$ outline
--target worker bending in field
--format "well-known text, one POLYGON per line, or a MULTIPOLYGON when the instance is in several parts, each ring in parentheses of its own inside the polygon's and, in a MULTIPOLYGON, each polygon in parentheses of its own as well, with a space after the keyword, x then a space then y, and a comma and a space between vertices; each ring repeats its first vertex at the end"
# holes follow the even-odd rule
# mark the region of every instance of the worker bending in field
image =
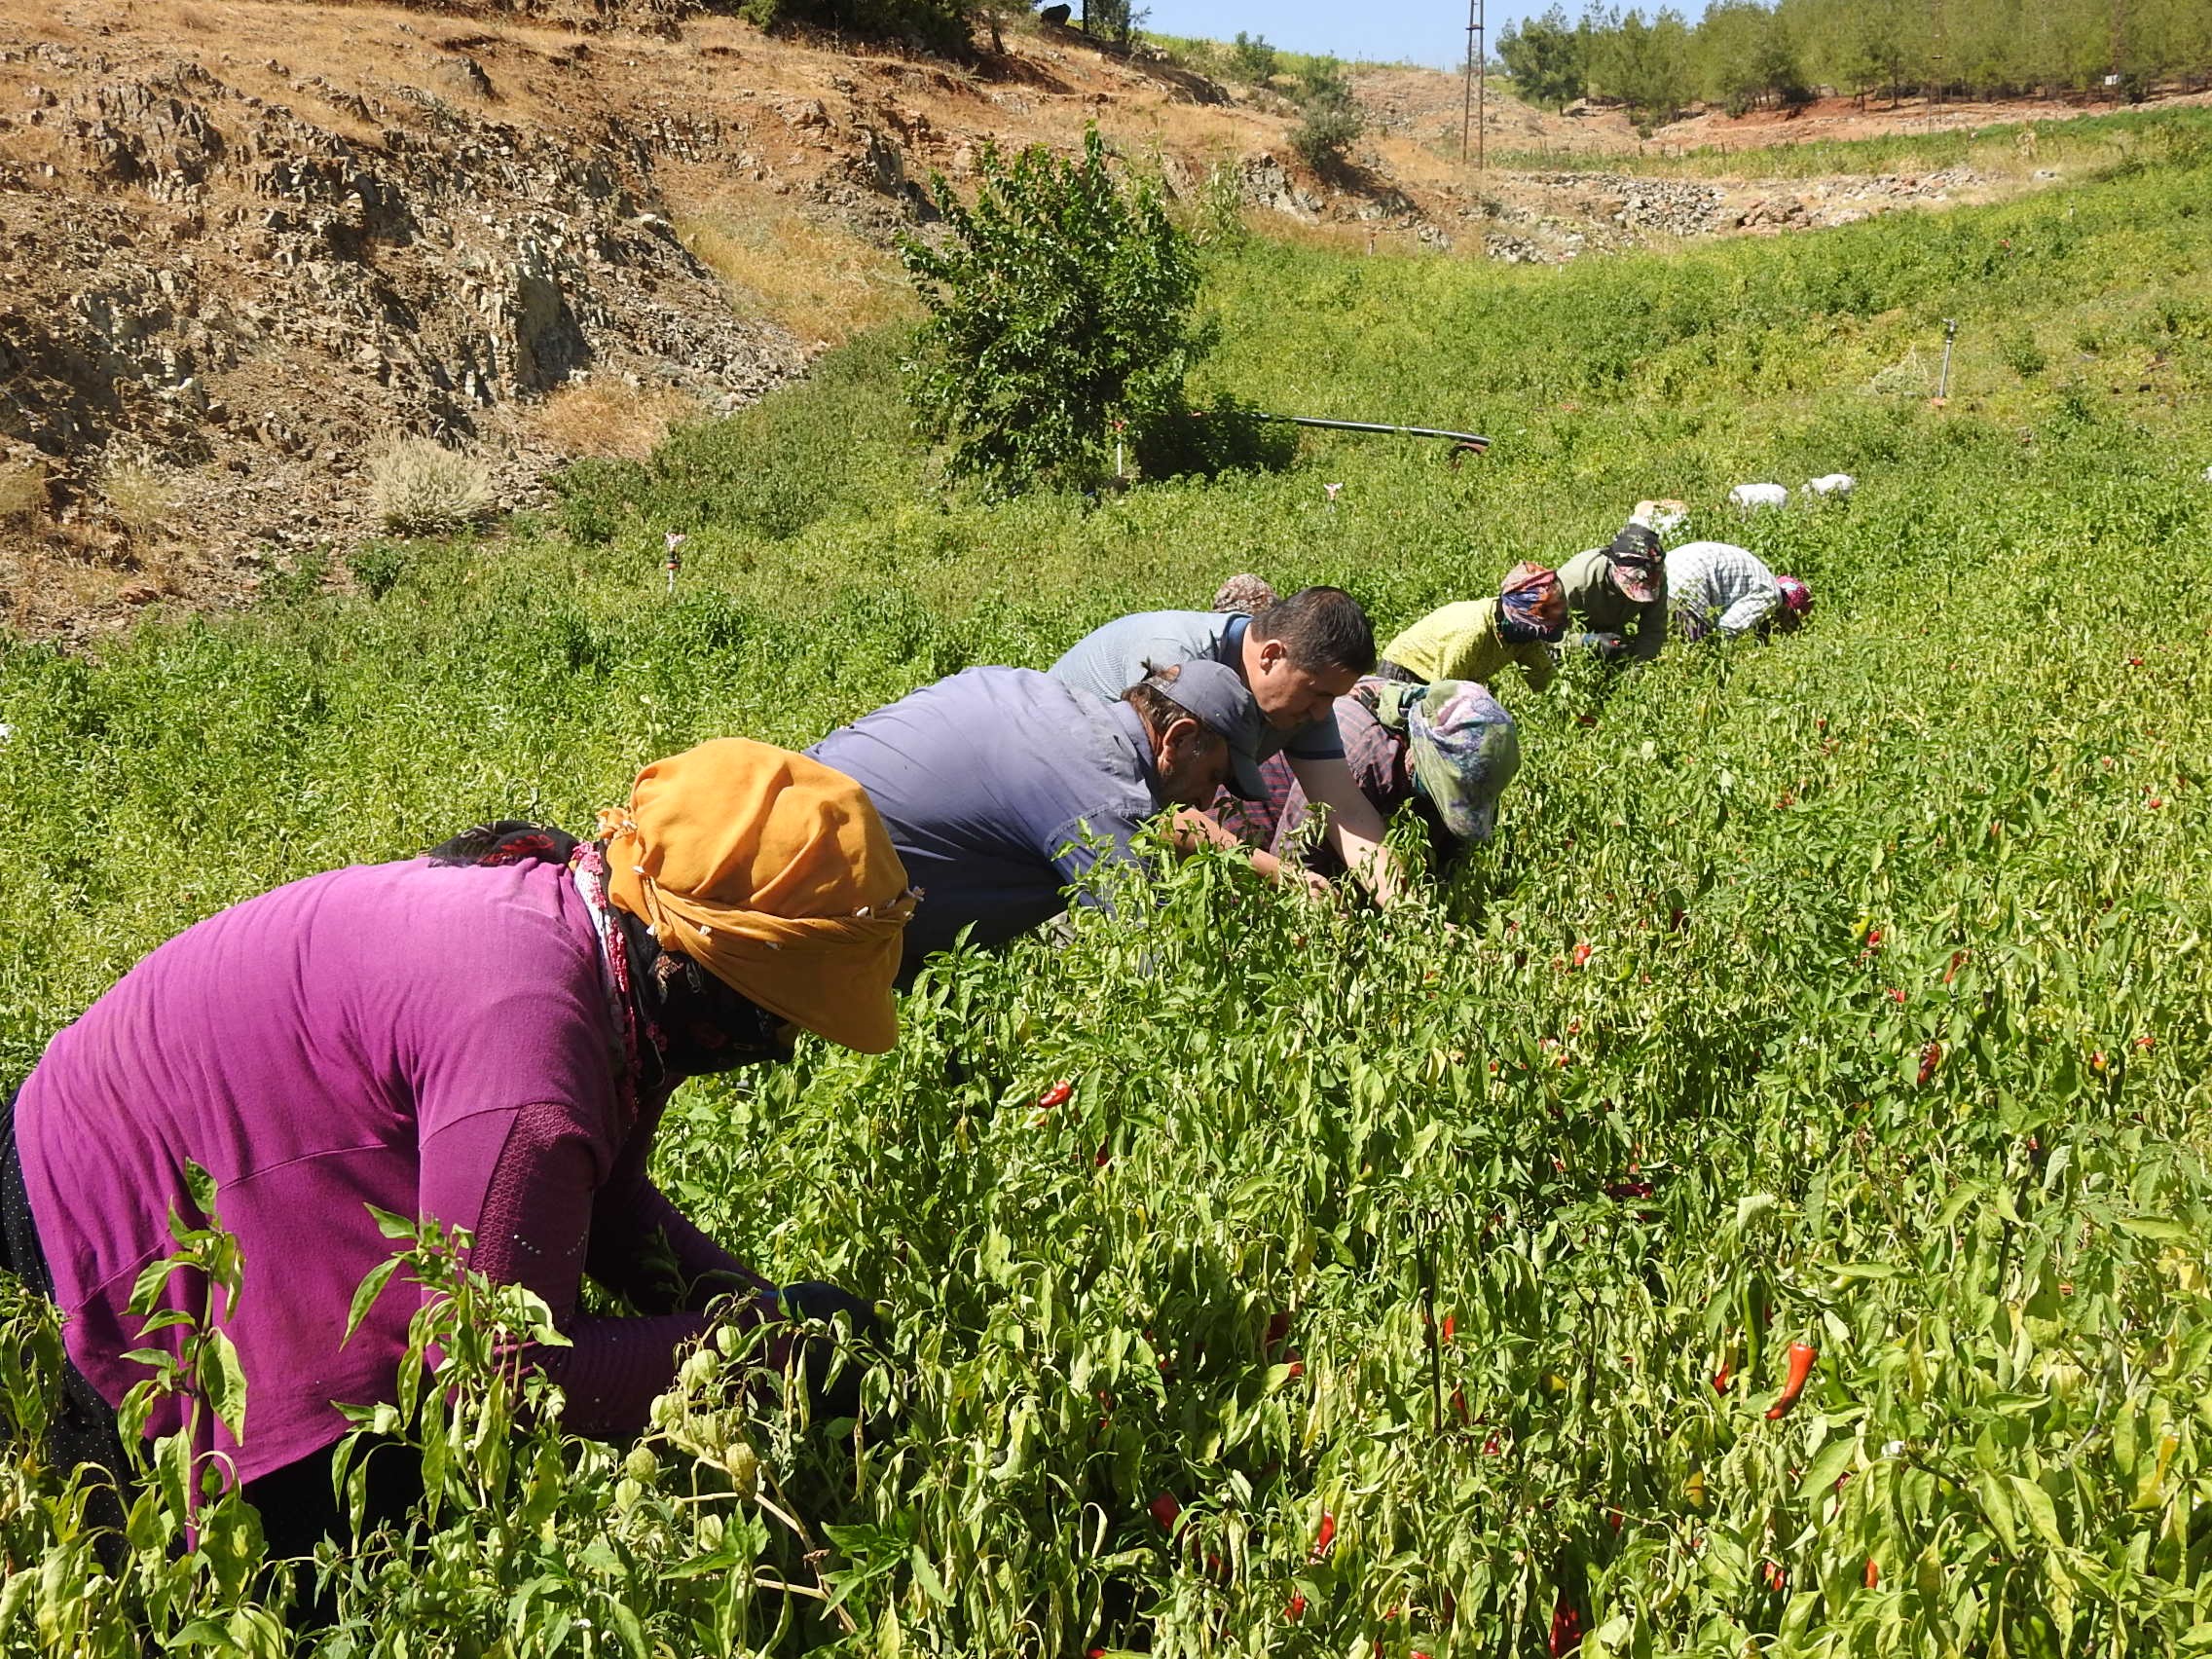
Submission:
POLYGON ((1550 646, 1564 636, 1567 599, 1557 571, 1526 561, 1512 568, 1496 596, 1449 604, 1427 613, 1391 640, 1383 650, 1380 673, 1386 679, 1422 685, 1442 681, 1471 681, 1493 688, 1507 667, 1518 666, 1532 691, 1550 686, 1557 673, 1550 646))
POLYGON ((1133 614, 1106 624, 1073 645, 1051 668, 1053 679, 1110 699, 1159 665, 1208 660, 1232 669, 1249 688, 1263 722, 1257 759, 1281 752, 1309 797, 1328 806, 1328 844, 1380 903, 1393 902, 1401 886, 1392 857, 1382 845, 1383 823, 1350 776, 1335 722, 1333 703, 1376 665, 1372 626, 1358 603, 1339 588, 1309 586, 1253 613, 1170 610, 1133 614))
MULTIPOLYGON (((56 1459, 123 1471, 115 1410, 147 1373, 130 1349, 180 1350, 184 1330, 144 1331, 128 1307, 140 1272, 171 1252, 170 1216, 205 1222, 182 1173, 191 1160, 214 1177, 219 1217, 243 1256, 238 1303, 216 1314, 251 1382, 242 1441, 208 1419, 196 1452, 243 1485, 277 1557, 306 1554, 320 1536, 344 1534, 328 1453, 352 1426, 337 1406, 392 1402, 422 1291, 408 1280, 387 1286, 348 1336, 354 1289, 394 1253, 370 1207, 471 1232, 470 1267, 540 1296, 570 1346, 530 1347, 522 1356, 564 1389, 566 1429, 602 1438, 639 1433, 685 1349, 719 1320, 746 1327, 839 1309, 866 1324, 866 1307, 828 1285, 774 1288, 683 1218, 645 1174, 663 1106, 683 1077, 787 1059, 798 1029, 869 1053, 891 1049, 898 1033, 892 984, 912 895, 884 827, 859 785, 799 755, 733 738, 650 764, 591 843, 524 824, 488 825, 417 859, 320 873, 227 908, 162 944, 54 1040, 0 1122, 0 1210, 9 1271, 60 1305, 70 1410, 56 1459), (586 1274, 639 1310, 623 1317, 584 1312, 578 1295, 586 1274)), ((855 1371, 831 1372, 827 1340, 777 1335, 769 1355, 802 1365, 818 1415, 849 1416, 859 1403, 855 1371)), ((398 1518, 421 1490, 420 1470, 403 1447, 384 1443, 369 1453, 370 1523, 398 1518)), ((146 1433, 178 1431, 184 1402, 158 1397, 146 1433)), ((177 1278, 167 1305, 201 1310, 202 1297, 177 1278)))
MULTIPOLYGON (((994 946, 1042 925, 1066 907, 1066 893, 1101 860, 1133 861, 1132 843, 1141 826, 1166 809, 1202 807, 1234 776, 1256 790, 1263 726, 1252 693, 1227 666, 1201 658, 1161 668, 1111 700, 1026 668, 977 667, 950 676, 827 736, 806 753, 864 786, 924 901, 904 936, 901 982, 911 978, 927 955, 953 947, 964 933, 973 945, 994 946)), ((1201 844, 1239 845, 1198 811, 1183 810, 1170 820, 1170 843, 1186 854, 1201 844)), ((1279 876, 1279 862, 1263 853, 1252 860, 1264 875, 1279 876)))
POLYGON ((1697 641, 1715 633, 1730 638, 1755 633, 1763 637, 1771 628, 1788 631, 1799 626, 1811 610, 1812 597, 1806 584, 1794 576, 1779 575, 1746 548, 1719 541, 1692 541, 1668 551, 1665 561, 1667 592, 1675 628, 1686 640, 1697 641))
POLYGON ((1571 620, 1563 644, 1568 648, 1585 650, 1605 661, 1652 661, 1659 655, 1669 632, 1666 571, 1658 532, 1640 518, 1632 518, 1606 548, 1588 550, 1567 561, 1558 572, 1571 620))
MULTIPOLYGON (((1513 719, 1481 684, 1444 681, 1424 687, 1369 676, 1334 708, 1348 766, 1366 798, 1386 822, 1409 803, 1427 830, 1431 859, 1441 867, 1472 842, 1488 840, 1493 831, 1501 793, 1520 768, 1520 748, 1513 719)), ((1308 831, 1312 809, 1288 764, 1279 755, 1262 763, 1265 797, 1259 801, 1216 800, 1216 817, 1241 838, 1285 860, 1303 856, 1310 870, 1327 877, 1344 873, 1341 861, 1308 831)))

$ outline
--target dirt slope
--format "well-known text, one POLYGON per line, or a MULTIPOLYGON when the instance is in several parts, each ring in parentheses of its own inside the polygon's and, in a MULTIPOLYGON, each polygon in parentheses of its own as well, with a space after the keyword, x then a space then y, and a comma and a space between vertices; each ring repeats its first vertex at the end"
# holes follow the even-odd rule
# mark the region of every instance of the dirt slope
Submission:
MULTIPOLYGON (((1857 207, 1768 202, 1755 188, 1468 170, 1456 159, 1458 82, 1427 71, 1369 70, 1358 85, 1373 121, 1346 177, 1326 185, 1291 161, 1288 105, 1031 20, 1006 31, 1006 50, 956 62, 777 38, 674 0, 454 0, 435 9, 295 0, 0 0, 0 626, 83 639, 153 603, 242 604, 265 579, 375 532, 378 455, 397 437, 429 437, 476 456, 500 505, 529 503, 550 466, 577 453, 645 453, 673 417, 739 406, 794 374, 824 346, 909 307, 891 246, 927 210, 922 186, 934 170, 962 182, 984 143, 1076 145, 1087 121, 1177 195, 1224 191, 1285 232, 1463 254, 1549 260, 1656 240, 1834 221, 1857 207)), ((1490 99, 1489 142, 1501 150, 1634 143, 1622 118, 1539 115, 1501 95, 1490 99)))

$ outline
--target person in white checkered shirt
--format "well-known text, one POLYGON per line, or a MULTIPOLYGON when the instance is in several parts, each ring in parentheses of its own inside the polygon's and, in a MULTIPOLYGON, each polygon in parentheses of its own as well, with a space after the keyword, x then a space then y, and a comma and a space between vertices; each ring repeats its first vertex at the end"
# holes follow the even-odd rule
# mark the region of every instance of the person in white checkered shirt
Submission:
POLYGON ((1716 630, 1725 637, 1795 628, 1810 610, 1812 601, 1808 586, 1795 576, 1779 575, 1744 547, 1717 541, 1690 541, 1666 553, 1667 595, 1674 611, 1674 629, 1684 639, 1696 641, 1716 630))

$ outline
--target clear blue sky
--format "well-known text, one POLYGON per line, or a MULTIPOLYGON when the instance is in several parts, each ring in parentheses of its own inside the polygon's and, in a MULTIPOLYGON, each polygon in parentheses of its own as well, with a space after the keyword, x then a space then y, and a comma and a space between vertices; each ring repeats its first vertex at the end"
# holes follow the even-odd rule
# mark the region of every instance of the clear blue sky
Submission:
MULTIPOLYGON (((1150 7, 1141 26, 1162 34, 1231 40, 1241 30, 1294 51, 1331 54, 1346 59, 1401 60, 1437 67, 1456 66, 1464 60, 1468 14, 1465 0, 1135 0, 1138 8, 1150 7)), ((1543 11, 1545 0, 1485 0, 1485 26, 1493 56, 1496 34, 1511 20, 1543 11)), ((1568 5, 1570 15, 1579 13, 1579 6, 1568 5)))

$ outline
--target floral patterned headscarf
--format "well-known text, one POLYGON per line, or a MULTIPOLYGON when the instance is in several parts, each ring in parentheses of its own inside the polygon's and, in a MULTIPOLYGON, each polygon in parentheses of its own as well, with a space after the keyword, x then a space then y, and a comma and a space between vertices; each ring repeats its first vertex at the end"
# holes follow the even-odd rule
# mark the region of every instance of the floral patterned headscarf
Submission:
POLYGON ((1499 594, 1500 619, 1527 638, 1557 642, 1564 633, 1567 617, 1567 601, 1563 585, 1555 571, 1531 562, 1522 562, 1507 574, 1499 594))

